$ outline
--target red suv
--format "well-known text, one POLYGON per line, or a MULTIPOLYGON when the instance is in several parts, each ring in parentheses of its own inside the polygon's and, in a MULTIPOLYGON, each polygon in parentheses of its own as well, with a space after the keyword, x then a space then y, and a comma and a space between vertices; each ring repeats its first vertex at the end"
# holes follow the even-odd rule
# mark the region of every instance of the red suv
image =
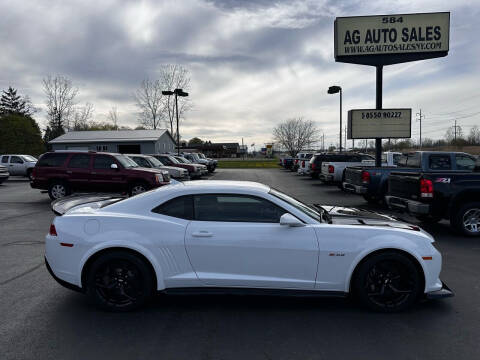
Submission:
POLYGON ((100 192, 118 192, 123 193, 127 192, 132 196, 152 188, 162 186, 170 183, 170 178, 168 172, 163 170, 142 168, 126 156, 120 154, 96 152, 63 151, 49 152, 42 155, 34 167, 30 183, 32 188, 48 190, 49 197, 53 200, 69 195, 73 191, 100 192))

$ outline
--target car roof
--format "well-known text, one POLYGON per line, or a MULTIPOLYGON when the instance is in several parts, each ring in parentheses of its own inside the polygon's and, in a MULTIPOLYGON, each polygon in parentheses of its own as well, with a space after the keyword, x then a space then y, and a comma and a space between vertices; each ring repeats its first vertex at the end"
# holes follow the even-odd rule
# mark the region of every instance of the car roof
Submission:
POLYGON ((199 190, 204 189, 208 189, 209 192, 211 189, 222 190, 236 190, 240 189, 249 190, 256 190, 262 192, 270 192, 270 187, 266 185, 256 182, 244 181, 218 180, 197 180, 193 181, 184 181, 182 184, 190 189, 197 189, 199 190))

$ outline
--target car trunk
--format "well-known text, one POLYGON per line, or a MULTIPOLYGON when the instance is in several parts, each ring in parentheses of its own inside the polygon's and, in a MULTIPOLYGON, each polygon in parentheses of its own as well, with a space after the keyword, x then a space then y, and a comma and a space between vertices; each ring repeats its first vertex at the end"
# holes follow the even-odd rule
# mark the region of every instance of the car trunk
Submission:
POLYGON ((419 185, 421 174, 419 173, 405 173, 397 172, 395 173, 391 173, 388 179, 388 194, 397 197, 412 199, 419 199, 419 185))
POLYGON ((361 167, 347 167, 345 171, 345 182, 356 185, 362 185, 362 176, 363 168, 361 167))

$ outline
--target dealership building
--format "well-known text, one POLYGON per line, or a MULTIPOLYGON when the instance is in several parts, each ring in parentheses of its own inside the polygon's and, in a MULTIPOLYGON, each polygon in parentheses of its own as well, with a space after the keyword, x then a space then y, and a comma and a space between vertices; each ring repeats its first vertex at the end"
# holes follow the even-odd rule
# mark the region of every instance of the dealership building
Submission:
POLYGON ((167 129, 158 129, 156 130, 123 130, 101 131, 70 131, 50 141, 49 144, 52 150, 85 150, 109 152, 124 153, 129 153, 150 154, 172 152, 176 151, 176 143, 167 129))

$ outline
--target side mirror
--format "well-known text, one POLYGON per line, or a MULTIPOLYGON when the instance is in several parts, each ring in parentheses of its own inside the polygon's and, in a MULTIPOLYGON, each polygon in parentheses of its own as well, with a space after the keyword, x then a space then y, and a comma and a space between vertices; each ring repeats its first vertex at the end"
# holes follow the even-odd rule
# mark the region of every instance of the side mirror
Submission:
POLYGON ((292 227, 300 227, 305 226, 305 224, 299 220, 299 219, 292 215, 288 213, 284 213, 280 218, 280 225, 284 225, 292 227))
POLYGON ((110 168, 113 169, 117 170, 118 169, 118 165, 114 163, 112 164, 111 164, 110 168))

